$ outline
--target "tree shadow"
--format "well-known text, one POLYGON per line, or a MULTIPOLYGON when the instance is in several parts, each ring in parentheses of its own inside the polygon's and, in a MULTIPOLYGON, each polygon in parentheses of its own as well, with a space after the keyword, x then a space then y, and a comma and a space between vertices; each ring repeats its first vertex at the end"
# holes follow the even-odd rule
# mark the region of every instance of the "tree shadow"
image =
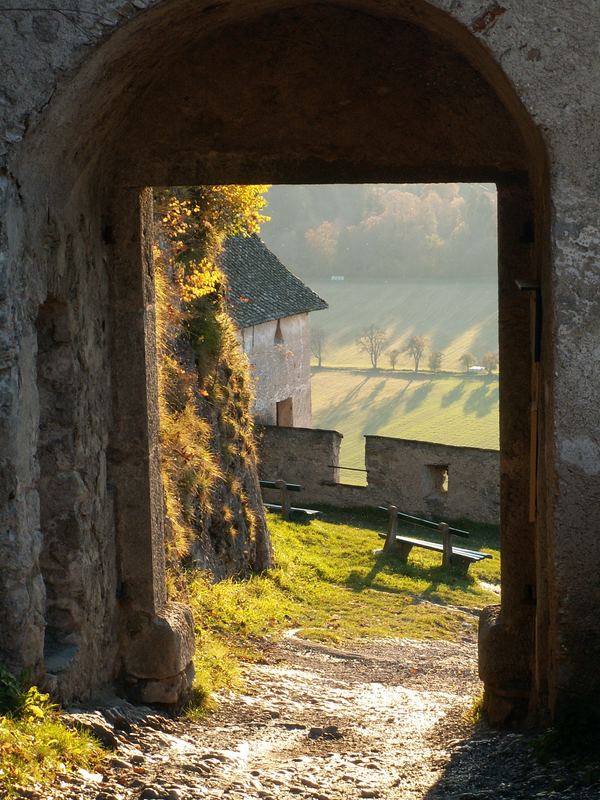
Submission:
POLYGON ((488 379, 470 393, 465 402, 463 409, 465 414, 472 414, 478 417, 482 417, 490 414, 493 408, 498 404, 499 398, 499 390, 496 380, 492 378, 493 383, 488 379))
POLYGON ((462 382, 458 384, 452 389, 442 396, 441 402, 441 406, 445 408, 460 400, 464 394, 467 384, 464 379, 462 382))
POLYGON ((434 385, 432 381, 428 381, 415 390, 407 399, 404 408, 405 412, 410 412, 422 405, 433 388, 434 385))
POLYGON ((413 383, 412 379, 399 393, 390 397, 386 400, 382 400, 377 406, 371 408, 366 426, 369 431, 377 432, 381 430, 385 425, 396 417, 408 390, 413 383))
POLYGON ((364 398, 364 405, 367 406, 374 402, 378 396, 384 389, 386 385, 386 379, 380 379, 378 383, 377 383, 370 389, 370 393, 364 398))
POLYGON ((327 411, 324 415, 321 423, 321 427, 327 427, 335 424, 339 424, 339 418, 340 410, 345 410, 347 414, 352 414, 352 403, 358 395, 361 390, 369 380, 369 377, 365 377, 344 396, 340 397, 337 403, 330 405, 327 411))

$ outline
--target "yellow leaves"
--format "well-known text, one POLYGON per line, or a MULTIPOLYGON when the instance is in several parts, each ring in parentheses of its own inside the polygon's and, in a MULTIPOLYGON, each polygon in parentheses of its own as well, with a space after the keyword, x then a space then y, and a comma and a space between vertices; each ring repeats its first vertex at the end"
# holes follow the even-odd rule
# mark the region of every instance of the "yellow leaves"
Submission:
POLYGON ((166 253, 155 247, 155 257, 157 261, 166 259, 167 265, 173 270, 180 288, 180 297, 185 307, 207 296, 221 297, 225 284, 224 277, 215 264, 224 239, 237 235, 249 236, 260 231, 260 225, 269 218, 261 213, 266 204, 265 194, 269 185, 214 185, 185 188, 171 194, 162 209, 161 219, 162 237, 167 240, 169 246, 166 253))
POLYGON ((215 264, 208 258, 203 258, 199 262, 193 261, 189 261, 186 266, 185 274, 180 274, 179 281, 181 292, 181 297, 184 303, 190 303, 203 297, 211 295, 217 294, 219 289, 223 285, 224 279, 223 274, 215 264))

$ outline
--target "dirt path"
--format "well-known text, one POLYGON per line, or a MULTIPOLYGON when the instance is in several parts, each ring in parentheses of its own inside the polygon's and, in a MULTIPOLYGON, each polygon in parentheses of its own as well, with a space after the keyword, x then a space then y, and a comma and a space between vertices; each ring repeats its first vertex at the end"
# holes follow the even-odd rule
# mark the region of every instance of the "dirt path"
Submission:
POLYGON ((600 798, 598 786, 588 788, 551 785, 561 774, 557 767, 550 774, 536 767, 523 737, 480 730, 475 736, 461 715, 479 689, 475 668, 475 646, 471 638, 458 642, 377 641, 352 652, 337 652, 326 647, 303 642, 291 635, 267 653, 264 663, 248 666, 245 692, 224 697, 217 712, 200 723, 169 719, 148 710, 122 705, 77 716, 100 731, 117 749, 102 775, 80 774, 40 796, 94 800, 183 800, 199 798, 259 798, 263 800, 383 798, 387 800, 537 798, 600 798))

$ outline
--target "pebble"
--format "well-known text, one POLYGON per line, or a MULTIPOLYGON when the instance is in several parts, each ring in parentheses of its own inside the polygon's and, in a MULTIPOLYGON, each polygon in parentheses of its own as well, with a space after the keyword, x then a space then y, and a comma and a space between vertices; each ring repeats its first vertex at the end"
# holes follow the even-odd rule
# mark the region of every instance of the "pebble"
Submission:
MULTIPOLYGON (((223 695, 218 712, 199 724, 168 718, 145 709, 90 713, 86 722, 113 727, 118 746, 103 764, 105 774, 84 771, 66 776, 45 794, 30 793, 31 800, 147 800, 280 800, 292 796, 308 800, 372 800, 385 797, 424 797, 439 800, 600 800, 600 770, 594 766, 569 776, 559 760, 543 767, 532 759, 530 739, 521 735, 469 732, 460 721, 461 710, 467 701, 465 687, 476 676, 451 660, 466 645, 459 643, 420 643, 414 652, 427 648, 432 665, 438 652, 441 674, 428 670, 427 686, 410 666, 416 657, 407 642, 399 658, 397 642, 394 659, 378 677, 356 661, 346 666, 322 660, 309 649, 296 674, 294 664, 261 664, 248 667, 253 697, 223 695), (450 658, 452 676, 448 672, 444 658, 450 658), (398 662, 409 665, 399 673, 398 662), (315 703, 303 697, 310 692, 315 703), (323 724, 336 719, 337 725, 323 724)), ((369 670, 383 669, 375 661, 369 670)))

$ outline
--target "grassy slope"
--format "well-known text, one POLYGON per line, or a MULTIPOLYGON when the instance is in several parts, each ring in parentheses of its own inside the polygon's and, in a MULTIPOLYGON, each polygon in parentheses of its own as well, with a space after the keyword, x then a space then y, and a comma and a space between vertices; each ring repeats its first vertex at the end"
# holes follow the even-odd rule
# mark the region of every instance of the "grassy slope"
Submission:
POLYGON ((456 607, 476 609, 498 601, 497 594, 484 589, 477 579, 499 584, 500 574, 497 528, 467 524, 472 533, 470 546, 492 553, 493 558, 472 567, 468 579, 442 569, 439 554, 416 549, 406 565, 391 557, 375 556, 372 551, 382 543, 376 532, 385 530, 385 515, 377 512, 326 510, 322 518, 308 523, 285 522, 269 514, 269 525, 273 540, 277 565, 272 572, 243 581, 225 580, 213 586, 199 576, 190 582, 190 596, 198 626, 199 655, 197 663, 200 696, 218 686, 231 684, 235 679, 235 654, 256 657, 257 637, 277 635, 285 628, 300 628, 300 635, 320 641, 343 643, 359 637, 453 638, 467 626, 476 625, 476 616, 466 615, 456 607))
MULTIPOLYGON (((414 366, 408 354, 402 353, 396 365, 401 374, 392 373, 385 353, 380 360, 380 373, 372 373, 367 355, 358 351, 355 341, 361 330, 372 324, 386 327, 389 339, 388 347, 401 349, 410 334, 427 335, 431 349, 444 351, 443 370, 461 371, 460 357, 469 350, 480 357, 485 351, 497 351, 497 286, 490 282, 408 284, 311 281, 311 287, 329 302, 330 309, 312 315, 311 324, 327 331, 327 347, 323 363, 325 369, 314 372, 312 380, 313 427, 336 429, 344 434, 341 457, 342 465, 364 467, 364 434, 374 434, 460 445, 497 449, 499 445, 497 379, 487 380, 472 376, 463 377, 447 373, 413 375, 414 366)), ((349 482, 364 483, 359 473, 347 472, 342 478, 349 482)), ((420 367, 427 369, 429 349, 420 367)))
MULTIPOLYGON (((432 350, 440 350, 444 352, 443 368, 449 370, 461 370, 460 357, 467 351, 471 351, 478 357, 488 351, 498 351, 497 285, 489 282, 415 283, 369 283, 318 281, 310 280, 310 287, 329 303, 329 309, 311 314, 311 326, 325 329, 329 338, 324 361, 324 366, 370 367, 368 356, 358 351, 355 342, 362 330, 372 324, 386 328, 388 335, 388 348, 401 348, 408 337, 413 334, 428 336, 432 350)), ((397 368, 413 368, 413 363, 408 354, 401 354, 397 368)), ((389 366, 385 354, 379 366, 389 366)), ((428 363, 426 354, 423 366, 428 363)))
MULTIPOLYGON (((345 436, 342 445, 341 464, 348 466, 362 467, 364 463, 364 434, 376 434, 401 438, 431 441, 449 444, 497 449, 499 445, 498 414, 498 377, 460 376, 449 375, 374 373, 369 371, 324 369, 315 371, 312 378, 313 427, 338 430, 345 436)), ((343 473, 343 480, 354 482, 347 473, 343 473)))

